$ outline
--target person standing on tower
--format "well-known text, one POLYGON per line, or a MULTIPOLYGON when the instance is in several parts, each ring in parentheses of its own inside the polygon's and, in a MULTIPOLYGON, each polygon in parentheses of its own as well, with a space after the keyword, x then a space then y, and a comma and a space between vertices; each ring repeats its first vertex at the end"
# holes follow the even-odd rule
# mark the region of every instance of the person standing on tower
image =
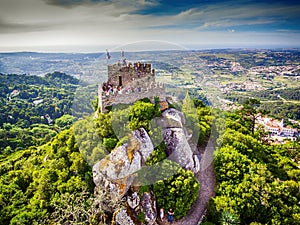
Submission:
POLYGON ((106 56, 108 60, 112 57, 111 56, 108 51, 108 49, 106 49, 106 56))

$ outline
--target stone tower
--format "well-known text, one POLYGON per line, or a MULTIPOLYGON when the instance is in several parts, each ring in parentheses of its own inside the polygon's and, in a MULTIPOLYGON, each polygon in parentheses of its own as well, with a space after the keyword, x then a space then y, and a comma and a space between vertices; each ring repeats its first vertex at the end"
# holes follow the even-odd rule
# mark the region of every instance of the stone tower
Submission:
POLYGON ((119 62, 116 64, 108 65, 108 77, 107 81, 99 85, 98 90, 98 107, 102 113, 106 112, 106 107, 111 106, 115 104, 127 104, 132 103, 138 100, 146 97, 153 101, 156 96, 162 101, 166 100, 164 85, 160 83, 155 82, 155 70, 151 68, 151 64, 147 63, 137 62, 133 63, 129 62, 128 65, 124 59, 123 65, 119 62))

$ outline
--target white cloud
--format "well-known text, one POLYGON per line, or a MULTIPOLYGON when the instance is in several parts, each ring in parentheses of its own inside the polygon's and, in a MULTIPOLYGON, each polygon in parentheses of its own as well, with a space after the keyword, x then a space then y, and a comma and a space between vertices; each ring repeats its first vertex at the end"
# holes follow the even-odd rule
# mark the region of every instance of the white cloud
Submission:
MULTIPOLYGON (((0 26, 5 27, 4 32, 0 33, 0 47, 16 46, 71 45, 113 45, 142 40, 155 40, 159 39, 181 43, 206 43, 210 44, 215 43, 238 43, 239 38, 251 41, 248 37, 250 33, 233 32, 232 26, 268 24, 275 23, 281 19, 282 12, 288 12, 292 15, 296 16, 300 9, 290 6, 285 6, 279 7, 275 5, 271 5, 266 8, 260 4, 249 6, 242 6, 236 7, 225 5, 210 5, 206 7, 198 8, 193 8, 180 12, 174 15, 141 15, 136 12, 140 9, 159 4, 159 1, 153 1, 141 0, 137 1, 127 0, 112 0, 112 2, 101 2, 97 4, 82 4, 75 7, 67 8, 47 4, 43 1, 37 0, 28 0, 24 1, 14 0, 1 0, 0 15, 0 26), (213 28, 223 30, 225 32, 200 32, 208 28, 213 28), (173 25, 172 29, 161 28, 173 25)), ((251 38, 255 38, 259 41, 266 41, 263 37, 268 36, 267 33, 257 33, 251 38)), ((287 34, 279 37, 283 40, 287 40, 288 32, 287 34)), ((299 35, 295 32, 294 36, 299 35)), ((297 42, 295 38, 292 41, 297 42)))

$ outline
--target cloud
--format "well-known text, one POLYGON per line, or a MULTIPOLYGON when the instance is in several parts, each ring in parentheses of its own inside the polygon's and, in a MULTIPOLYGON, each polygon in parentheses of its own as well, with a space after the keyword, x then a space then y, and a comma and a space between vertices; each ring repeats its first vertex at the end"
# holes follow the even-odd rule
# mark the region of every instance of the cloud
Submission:
POLYGON ((159 5, 159 2, 154 0, 137 0, 137 4, 140 5, 149 7, 147 6, 155 6, 159 5))
POLYGON ((4 20, 0 19, 0 34, 15 33, 24 33, 29 32, 44 31, 48 30, 50 26, 49 24, 35 24, 17 23, 5 22, 4 20))
POLYGON ((293 5, 273 4, 259 3, 237 4, 239 3, 230 4, 223 2, 220 3, 191 8, 173 15, 154 16, 150 15, 147 16, 160 18, 160 22, 154 24, 149 26, 150 29, 155 28, 174 28, 183 27, 190 29, 204 30, 230 28, 233 26, 250 26, 255 29, 256 26, 267 25, 272 25, 277 27, 284 26, 288 26, 292 24, 300 29, 300 7, 293 5))
MULTIPOLYGON (((236 1, 214 1, 210 3, 202 1, 191 6, 179 0, 168 1, 160 0, 106 0, 28 0, 24 1, 14 0, 1 0, 0 19, 0 42, 2 46, 8 44, 13 45, 21 40, 23 44, 38 43, 42 45, 48 43, 66 45, 70 43, 75 44, 119 44, 146 39, 160 39, 169 41, 182 42, 184 37, 184 42, 202 42, 217 41, 221 43, 226 38, 217 39, 213 36, 227 36, 241 37, 248 31, 263 35, 269 32, 278 33, 285 33, 277 31, 281 29, 292 30, 300 30, 300 7, 293 5, 275 3, 271 4, 263 3, 244 2, 236 3, 236 1), (171 2, 175 7, 170 9, 171 2)), ((295 38, 300 33, 294 33, 295 38)))
POLYGON ((109 0, 44 0, 47 4, 56 6, 68 8, 72 8, 81 5, 89 5, 101 3, 105 3, 112 2, 109 0))
POLYGON ((146 7, 158 6, 159 2, 155 0, 139 0, 135 1, 129 0, 44 0, 47 4, 65 8, 72 8, 80 6, 94 6, 98 4, 105 5, 110 5, 110 4, 114 5, 118 7, 126 7, 131 6, 131 8, 135 8, 137 10, 146 7))

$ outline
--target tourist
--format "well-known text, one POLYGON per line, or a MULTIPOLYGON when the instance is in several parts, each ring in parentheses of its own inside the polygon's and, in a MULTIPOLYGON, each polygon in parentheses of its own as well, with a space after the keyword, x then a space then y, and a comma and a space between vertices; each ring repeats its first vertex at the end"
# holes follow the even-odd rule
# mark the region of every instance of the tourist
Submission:
POLYGON ((123 89, 120 85, 118 88, 118 94, 122 94, 123 93, 123 89))
POLYGON ((164 219, 164 212, 163 208, 160 208, 160 220, 163 221, 164 219))
POLYGON ((168 222, 172 223, 173 222, 173 218, 174 212, 172 208, 170 208, 168 212, 168 222))

